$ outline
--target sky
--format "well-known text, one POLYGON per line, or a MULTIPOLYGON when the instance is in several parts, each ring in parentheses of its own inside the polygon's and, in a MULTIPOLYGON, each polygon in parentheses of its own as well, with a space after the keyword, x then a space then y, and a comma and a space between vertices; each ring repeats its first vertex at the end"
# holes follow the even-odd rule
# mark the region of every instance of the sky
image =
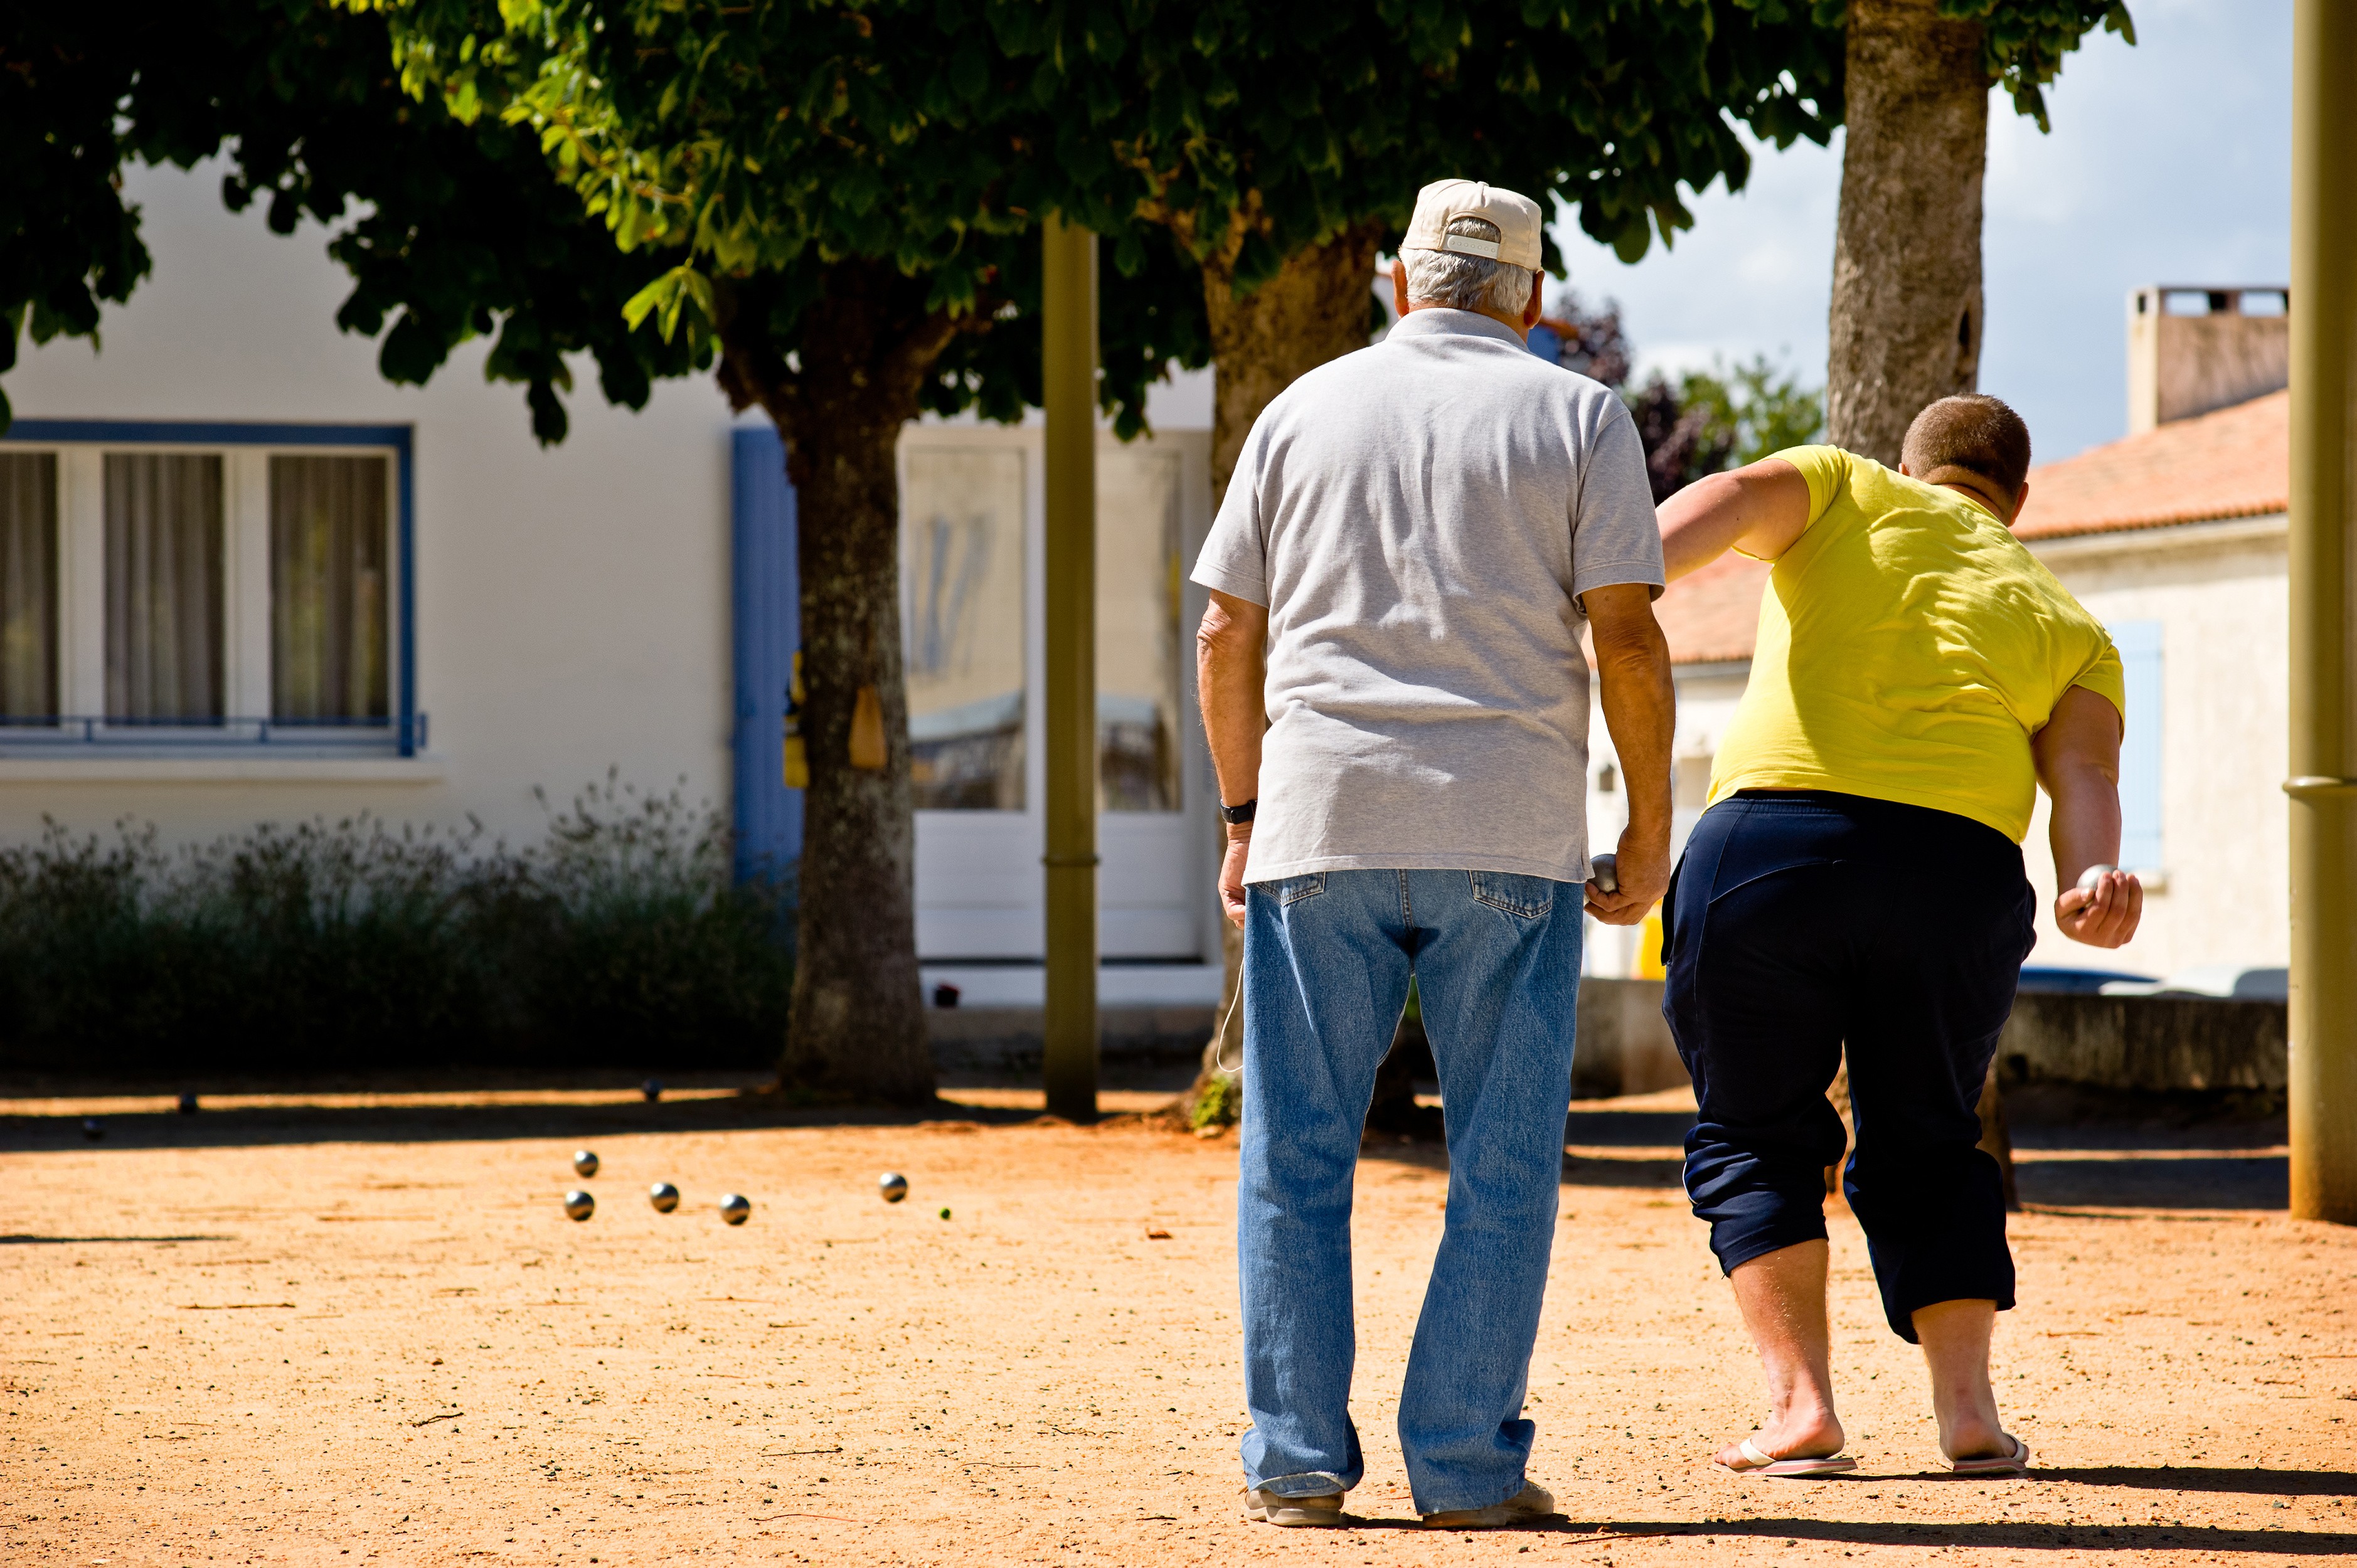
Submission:
MULTIPOLYGON (((1986 324, 1980 389, 2010 401, 2028 420, 2040 461, 2066 456, 2126 434, 2126 298, 2140 283, 2282 285, 2288 280, 2290 0, 2128 0, 2139 41, 2132 48, 2112 33, 2092 33, 2047 91, 2050 135, 1992 94, 1984 228, 1986 324)), ((1695 227, 1630 267, 1564 220, 1555 227, 1583 299, 1618 298, 1643 373, 1677 371, 1763 353, 1822 385, 1840 171, 1839 136, 1830 147, 1758 148, 1747 188, 1731 196, 1717 184, 1693 203, 1695 227)))

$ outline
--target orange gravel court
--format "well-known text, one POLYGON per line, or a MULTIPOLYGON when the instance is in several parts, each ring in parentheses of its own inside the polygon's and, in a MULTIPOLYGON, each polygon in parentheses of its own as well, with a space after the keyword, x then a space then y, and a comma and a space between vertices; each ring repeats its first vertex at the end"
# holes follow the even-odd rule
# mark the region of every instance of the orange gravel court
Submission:
MULTIPOLYGON (((221 1096, 182 1117, 170 1099, 15 1083, 0 1111, 0 1560, 16 1568, 87 1564, 999 1563, 2297 1563, 2357 1557, 2357 1231, 2287 1218, 2281 1119, 2165 1125, 2019 1123, 2021 1307, 1998 1325, 2000 1400, 2040 1466, 2027 1479, 1956 1481, 1939 1469, 1919 1360, 1881 1326, 1856 1225, 1835 1215, 1836 1361, 1858 1474, 1819 1483, 1730 1477, 1707 1461, 1757 1414, 1756 1366, 1676 1179, 1690 1101, 1680 1092, 1574 1108, 1547 1310, 1530 1384, 1537 1479, 1554 1488, 1565 1519, 1536 1531, 1437 1535, 1416 1528, 1391 1430, 1400 1372, 1443 1214, 1446 1157, 1434 1143, 1371 1143, 1360 1169, 1356 1234, 1360 1423, 1370 1466, 1346 1530, 1278 1531, 1238 1518, 1240 1399, 1232 1226, 1234 1145, 1132 1113, 1083 1128, 1040 1118, 1036 1091, 959 1089, 921 1116, 820 1114, 716 1081, 649 1105, 620 1085, 221 1096), (751 1198, 750 1223, 724 1227, 714 1207, 724 1190, 751 1198), (592 1219, 569 1223, 560 1198, 577 1185, 597 1198, 592 1219), (907 1173, 907 1202, 879 1201, 881 1171, 907 1173), (660 1179, 685 1194, 670 1216, 644 1198, 660 1179), (587 1181, 568 1163, 584 1145, 604 1163, 587 1181)), ((1167 1094, 1108 1094, 1113 1112, 1147 1112, 1167 1094)))

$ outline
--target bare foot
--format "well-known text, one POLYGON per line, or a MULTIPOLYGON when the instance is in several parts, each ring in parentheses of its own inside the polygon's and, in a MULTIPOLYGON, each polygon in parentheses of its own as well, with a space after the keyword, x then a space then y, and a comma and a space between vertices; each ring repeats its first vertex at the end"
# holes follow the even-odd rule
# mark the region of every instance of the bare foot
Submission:
MULTIPOLYGON (((1839 1452, 1846 1439, 1841 1423, 1828 1411, 1813 1411, 1808 1412, 1792 1412, 1781 1416, 1772 1414, 1761 1429, 1749 1439, 1756 1448, 1776 1459, 1826 1456, 1839 1452)), ((1752 1462, 1741 1453, 1740 1440, 1723 1448, 1715 1457, 1715 1463, 1732 1469, 1752 1468, 1752 1462)), ((1991 1453, 2008 1452, 2001 1446, 1990 1449, 1991 1453)))
POLYGON ((2013 1452, 2013 1439, 2002 1430, 1992 1410, 1986 1412, 1965 1410, 1943 1412, 1940 1444, 1942 1454, 1951 1461, 2004 1455, 2013 1452))

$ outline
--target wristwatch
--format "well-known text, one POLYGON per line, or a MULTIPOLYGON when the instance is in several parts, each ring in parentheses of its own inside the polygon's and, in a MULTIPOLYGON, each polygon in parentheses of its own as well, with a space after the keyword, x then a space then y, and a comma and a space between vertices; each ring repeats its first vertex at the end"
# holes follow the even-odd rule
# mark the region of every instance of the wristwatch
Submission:
POLYGON ((1219 806, 1219 814, 1222 822, 1231 825, 1240 825, 1253 822, 1255 814, 1257 800, 1255 797, 1237 805, 1230 806, 1223 803, 1219 806))

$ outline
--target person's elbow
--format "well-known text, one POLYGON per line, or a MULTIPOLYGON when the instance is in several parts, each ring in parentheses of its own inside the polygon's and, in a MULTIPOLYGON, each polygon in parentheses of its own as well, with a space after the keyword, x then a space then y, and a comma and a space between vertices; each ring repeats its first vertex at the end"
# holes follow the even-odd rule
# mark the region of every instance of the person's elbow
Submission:
POLYGON ((1231 666, 1256 659, 1264 649, 1268 615, 1265 607, 1214 590, 1195 634, 1200 661, 1209 666, 1231 666))
POLYGON ((1652 611, 1650 588, 1643 585, 1628 585, 1593 591, 1589 596, 1593 648, 1599 671, 1666 678, 1672 663, 1666 639, 1652 611))

